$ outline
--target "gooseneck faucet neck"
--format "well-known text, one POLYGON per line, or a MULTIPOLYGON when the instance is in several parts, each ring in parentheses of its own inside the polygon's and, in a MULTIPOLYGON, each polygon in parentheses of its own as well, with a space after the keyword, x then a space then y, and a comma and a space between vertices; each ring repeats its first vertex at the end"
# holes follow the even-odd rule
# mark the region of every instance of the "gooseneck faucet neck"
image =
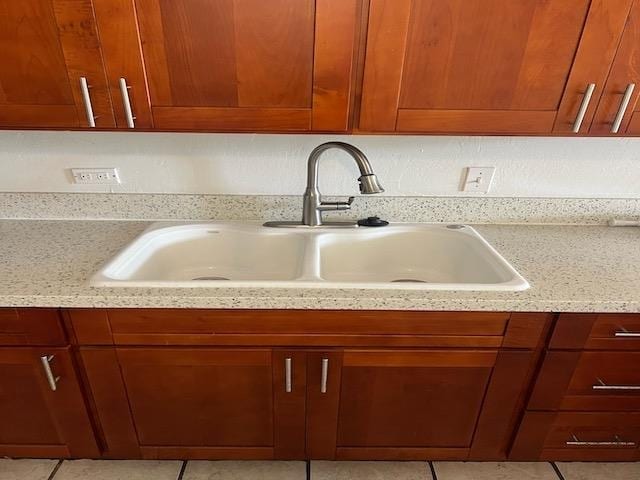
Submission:
POLYGON ((311 153, 308 160, 307 185, 307 189, 312 188, 318 189, 318 177, 319 161, 323 153, 328 150, 335 148, 340 149, 348 153, 355 161, 360 171, 361 176, 372 175, 373 173, 372 168, 367 158, 363 152, 352 145, 342 142, 328 142, 316 147, 311 153))

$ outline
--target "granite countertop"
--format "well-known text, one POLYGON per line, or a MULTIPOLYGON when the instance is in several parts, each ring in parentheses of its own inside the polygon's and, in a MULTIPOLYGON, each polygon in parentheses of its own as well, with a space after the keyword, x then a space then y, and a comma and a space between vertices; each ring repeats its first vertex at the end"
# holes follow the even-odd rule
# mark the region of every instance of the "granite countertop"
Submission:
POLYGON ((129 221, 98 221, 0 220, 0 306, 67 307, 252 308, 459 310, 590 312, 640 312, 640 228, 613 228, 602 226, 520 225, 475 225, 476 229, 530 282, 532 288, 523 292, 465 292, 373 290, 218 288, 171 289, 97 288, 88 286, 88 279, 101 265, 148 227, 151 222, 129 221))

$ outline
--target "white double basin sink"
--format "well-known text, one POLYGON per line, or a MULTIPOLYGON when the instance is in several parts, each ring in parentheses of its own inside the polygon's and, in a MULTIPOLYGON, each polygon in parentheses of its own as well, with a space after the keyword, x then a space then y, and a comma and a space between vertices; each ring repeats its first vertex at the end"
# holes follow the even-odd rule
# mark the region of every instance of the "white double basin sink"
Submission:
POLYGON ((288 228, 272 228, 250 223, 165 224, 161 223, 151 226, 93 276, 90 283, 96 287, 210 288, 214 287, 329 288, 371 288, 409 290, 450 290, 515 291, 527 289, 529 284, 503 257, 470 226, 419 224, 393 224, 383 227, 366 227, 341 229, 320 227, 304 229, 288 228))

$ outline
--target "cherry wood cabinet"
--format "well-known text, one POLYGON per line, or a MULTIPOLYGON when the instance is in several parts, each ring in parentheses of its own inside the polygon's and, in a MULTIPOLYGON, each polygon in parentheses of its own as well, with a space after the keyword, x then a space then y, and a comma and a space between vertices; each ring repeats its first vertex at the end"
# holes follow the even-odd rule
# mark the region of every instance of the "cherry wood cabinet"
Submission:
POLYGON ((235 310, 98 310, 80 309, 68 311, 68 328, 73 332, 105 448, 103 456, 112 458, 393 459, 457 458, 504 459, 553 315, 500 313, 235 310))
POLYGON ((4 62, 0 77, 0 128, 88 128, 218 132, 326 132, 542 135, 640 135, 640 73, 640 0, 292 0, 25 0, 0 6, 0 51, 4 62))
POLYGON ((305 353, 264 348, 130 348, 104 349, 82 347, 80 353, 107 446, 106 455, 111 457, 174 458, 239 458, 246 459, 299 458, 304 457, 305 353))
POLYGON ((0 309, 0 456, 61 458, 74 457, 96 457, 100 455, 77 372, 58 311, 54 309, 7 309, 0 309))
POLYGON ((471 445, 476 424, 480 413, 489 379, 498 353, 494 350, 478 351, 356 351, 345 351, 343 362, 337 442, 340 457, 370 455, 372 449, 385 449, 376 455, 398 449, 440 448, 447 449, 466 449, 471 445))
POLYGON ((154 128, 162 130, 242 131, 346 131, 349 127, 361 4, 361 0, 275 0, 267 2, 260 0, 93 0, 102 40, 105 61, 113 98, 120 99, 115 108, 118 127, 154 128), (129 122, 121 101, 130 98, 136 119, 129 122), (125 93, 120 87, 124 81, 129 88, 125 93))
POLYGON ((90 127, 90 117, 95 116, 95 125, 99 127, 115 127, 107 81, 103 67, 99 41, 94 20, 91 0, 21 0, 3 2, 0 6, 0 49, 2 60, 0 72, 0 127, 26 127, 47 128, 70 127, 90 127), (87 83, 87 99, 83 98, 81 83, 83 77, 87 83), (93 115, 88 114, 87 105, 92 105, 93 115))
POLYGON ((640 115, 638 111, 638 100, 640 93, 640 2, 636 1, 627 22, 626 28, 602 95, 590 132, 599 135, 609 135, 618 136, 627 134, 632 135, 640 135, 640 115))
POLYGON ((628 16, 633 0, 525 0, 516 2, 508 0, 371 0, 361 113, 359 128, 363 131, 388 132, 499 134, 570 134, 576 126, 579 133, 587 133, 628 16), (596 85, 590 102, 586 102, 585 95, 590 84, 596 85), (581 122, 576 122, 582 102, 588 107, 581 122))
POLYGON ((36 457, 59 458, 78 457, 90 458, 99 456, 99 452, 87 411, 68 347, 64 348, 56 347, 0 347, 0 455, 14 457, 36 457), (54 377, 55 391, 47 379, 42 357, 45 358, 54 377))
POLYGON ((515 460, 640 460, 640 337, 640 314, 561 314, 556 324, 527 405, 527 409, 521 424, 509 457, 515 460))

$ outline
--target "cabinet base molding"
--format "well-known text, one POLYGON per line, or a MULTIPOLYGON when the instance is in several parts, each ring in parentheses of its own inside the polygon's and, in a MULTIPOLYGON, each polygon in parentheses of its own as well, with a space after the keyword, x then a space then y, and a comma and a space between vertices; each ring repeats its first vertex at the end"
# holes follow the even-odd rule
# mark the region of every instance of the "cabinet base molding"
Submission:
POLYGON ((336 460, 369 460, 392 461, 459 460, 466 460, 468 456, 469 448, 417 448, 375 447, 338 447, 336 453, 336 460))
POLYGON ((142 459, 157 460, 274 460, 274 449, 269 447, 168 447, 140 447, 141 455, 142 459))

